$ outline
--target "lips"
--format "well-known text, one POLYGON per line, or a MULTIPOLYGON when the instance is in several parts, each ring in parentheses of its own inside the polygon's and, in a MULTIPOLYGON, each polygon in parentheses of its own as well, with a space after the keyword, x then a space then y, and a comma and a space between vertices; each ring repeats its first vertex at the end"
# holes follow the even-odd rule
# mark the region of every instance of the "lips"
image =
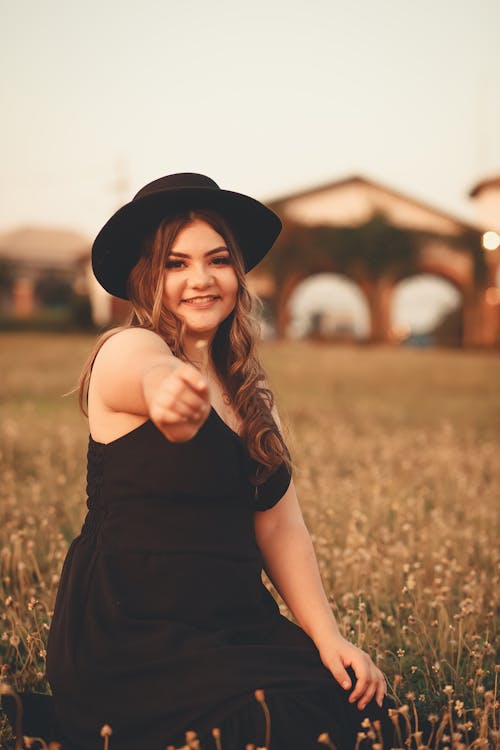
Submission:
POLYGON ((199 305, 203 305, 208 304, 220 298, 218 295, 205 295, 203 296, 198 296, 182 300, 183 303, 186 303, 194 306, 199 305))

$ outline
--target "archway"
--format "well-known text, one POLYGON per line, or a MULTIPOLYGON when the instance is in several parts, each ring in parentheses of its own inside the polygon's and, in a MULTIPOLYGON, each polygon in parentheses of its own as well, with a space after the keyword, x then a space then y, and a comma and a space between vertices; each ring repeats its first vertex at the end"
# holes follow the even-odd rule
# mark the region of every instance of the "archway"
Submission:
POLYGON ((306 278, 295 287, 287 302, 290 319, 286 333, 291 337, 298 338, 312 335, 330 340, 357 341, 368 338, 370 331, 370 312, 365 296, 357 284, 340 274, 328 273, 317 273, 306 278))
POLYGON ((394 286, 391 308, 391 328, 394 339, 406 345, 424 346, 431 345, 442 345, 461 346, 463 338, 463 299, 461 291, 448 280, 432 273, 421 273, 404 278, 394 286))

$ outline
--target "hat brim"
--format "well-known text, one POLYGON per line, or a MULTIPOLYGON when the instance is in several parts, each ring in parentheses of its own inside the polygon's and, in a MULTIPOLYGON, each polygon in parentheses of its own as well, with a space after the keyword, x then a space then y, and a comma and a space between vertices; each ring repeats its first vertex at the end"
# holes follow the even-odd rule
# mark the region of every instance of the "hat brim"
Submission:
POLYGON ((217 210, 230 226, 242 252, 246 271, 255 267, 272 247, 282 228, 281 220, 273 211, 258 201, 248 196, 229 190, 188 187, 179 187, 134 199, 116 212, 99 232, 92 246, 92 269, 98 281, 109 294, 128 300, 127 283, 130 272, 140 259, 143 238, 156 228, 164 217, 190 209, 205 208, 217 210))

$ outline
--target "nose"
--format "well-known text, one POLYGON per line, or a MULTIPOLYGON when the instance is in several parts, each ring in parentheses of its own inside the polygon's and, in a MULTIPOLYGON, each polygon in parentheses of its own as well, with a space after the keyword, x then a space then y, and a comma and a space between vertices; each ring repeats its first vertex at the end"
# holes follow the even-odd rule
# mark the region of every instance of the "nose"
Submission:
POLYGON ((213 278, 210 267, 206 263, 202 262, 192 265, 189 277, 189 285, 194 288, 204 288, 212 284, 213 278))

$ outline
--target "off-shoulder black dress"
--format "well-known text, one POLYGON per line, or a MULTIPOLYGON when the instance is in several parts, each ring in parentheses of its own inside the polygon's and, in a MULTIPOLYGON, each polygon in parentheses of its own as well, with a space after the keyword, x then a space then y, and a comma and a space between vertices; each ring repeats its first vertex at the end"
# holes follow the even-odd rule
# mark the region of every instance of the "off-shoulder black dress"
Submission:
POLYGON ((283 497, 291 478, 284 465, 256 492, 248 478, 251 461, 244 442, 213 409, 195 438, 183 443, 170 443, 150 420, 107 445, 88 439, 88 511, 81 533, 71 544, 63 566, 47 648, 47 673, 53 694, 61 738, 69 750, 96 750, 104 745, 99 732, 104 723, 112 726, 111 750, 164 750, 168 745, 183 746, 187 729, 196 731, 204 749, 215 748, 211 728, 220 728, 222 750, 244 750, 246 743, 264 745, 266 716, 254 696, 255 689, 264 689, 271 718, 271 750, 318 750, 317 735, 328 731, 338 750, 352 750, 361 720, 367 715, 381 719, 389 748, 393 736, 386 709, 380 711, 374 701, 361 713, 322 663, 314 643, 303 630, 283 616, 261 577, 263 562, 254 534, 253 511, 269 509, 283 497))

